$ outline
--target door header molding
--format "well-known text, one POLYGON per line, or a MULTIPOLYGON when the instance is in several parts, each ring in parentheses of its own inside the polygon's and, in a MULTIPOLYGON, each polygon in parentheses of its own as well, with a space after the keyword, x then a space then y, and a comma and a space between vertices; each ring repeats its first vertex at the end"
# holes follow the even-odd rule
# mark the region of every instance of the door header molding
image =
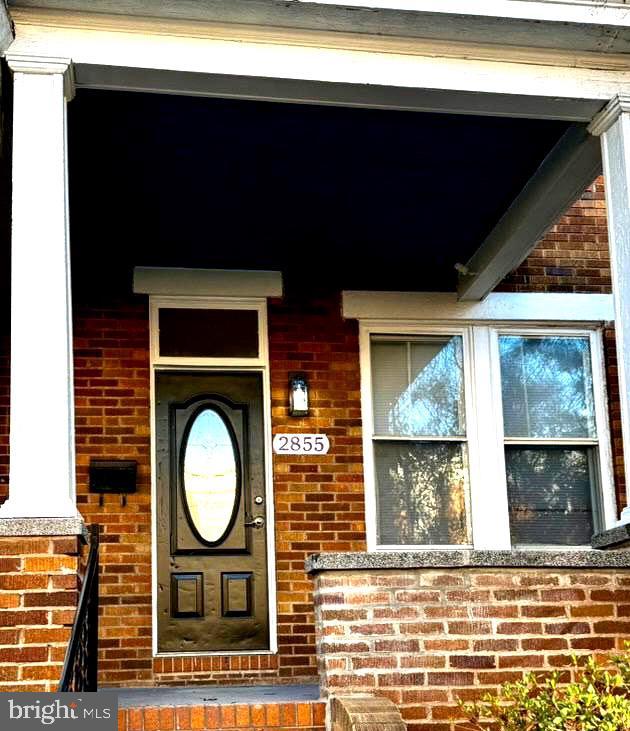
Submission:
POLYGON ((154 295, 175 296, 251 297, 258 298, 281 297, 283 293, 282 273, 277 271, 232 270, 210 269, 143 267, 134 267, 133 293, 154 295))

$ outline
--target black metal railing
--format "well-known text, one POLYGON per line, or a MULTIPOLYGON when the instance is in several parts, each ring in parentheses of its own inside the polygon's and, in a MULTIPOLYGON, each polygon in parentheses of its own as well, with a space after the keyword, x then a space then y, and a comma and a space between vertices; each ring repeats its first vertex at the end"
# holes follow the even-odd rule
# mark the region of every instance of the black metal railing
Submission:
POLYGON ((89 530, 89 552, 78 603, 77 611, 58 689, 64 692, 88 692, 97 690, 98 631, 99 543, 100 525, 92 524, 89 530))

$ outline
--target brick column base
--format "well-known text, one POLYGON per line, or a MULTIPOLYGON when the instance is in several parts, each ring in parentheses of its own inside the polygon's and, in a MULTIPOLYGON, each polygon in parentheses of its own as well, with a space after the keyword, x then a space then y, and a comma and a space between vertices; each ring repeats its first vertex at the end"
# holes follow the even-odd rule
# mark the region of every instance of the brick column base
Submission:
POLYGON ((15 691, 55 691, 59 681, 77 604, 77 584, 80 543, 80 536, 48 536, 42 537, 0 536, 0 692, 15 691))

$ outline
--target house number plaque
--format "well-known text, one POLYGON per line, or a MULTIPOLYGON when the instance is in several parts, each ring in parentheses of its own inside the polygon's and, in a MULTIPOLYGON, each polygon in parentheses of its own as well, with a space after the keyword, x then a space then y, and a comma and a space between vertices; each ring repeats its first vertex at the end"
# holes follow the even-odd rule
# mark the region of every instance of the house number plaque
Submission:
POLYGON ((330 447, 330 443, 328 437, 322 434, 294 434, 275 434, 273 441, 273 447, 274 453, 284 455, 288 454, 303 455, 313 454, 314 455, 323 455, 328 453, 330 447))

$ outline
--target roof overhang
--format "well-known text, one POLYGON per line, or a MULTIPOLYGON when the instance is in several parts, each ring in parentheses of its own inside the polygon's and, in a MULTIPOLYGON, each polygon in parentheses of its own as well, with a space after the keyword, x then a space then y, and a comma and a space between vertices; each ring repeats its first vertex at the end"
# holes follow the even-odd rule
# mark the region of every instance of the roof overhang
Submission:
POLYGON ((347 0, 342 3, 332 0, 184 0, 126 0, 123 4, 118 0, 9 0, 10 7, 37 8, 220 23, 238 23, 322 31, 346 32, 429 39, 438 41, 463 40, 473 43, 501 44, 604 54, 626 53, 630 51, 630 25, 627 5, 620 3, 580 2, 576 0, 488 0, 482 3, 472 3, 468 0, 347 0))
POLYGON ((72 58, 78 88, 148 91, 173 94, 411 110, 455 114, 535 118, 578 123, 554 148, 470 260, 459 287, 462 298, 481 299, 504 274, 523 259, 554 220, 600 170, 599 144, 583 128, 612 97, 630 94, 630 11, 626 4, 580 0, 492 0, 474 5, 467 0, 348 0, 342 4, 329 0, 125 0, 9 0, 17 36, 9 51, 12 56, 35 55, 72 58))

